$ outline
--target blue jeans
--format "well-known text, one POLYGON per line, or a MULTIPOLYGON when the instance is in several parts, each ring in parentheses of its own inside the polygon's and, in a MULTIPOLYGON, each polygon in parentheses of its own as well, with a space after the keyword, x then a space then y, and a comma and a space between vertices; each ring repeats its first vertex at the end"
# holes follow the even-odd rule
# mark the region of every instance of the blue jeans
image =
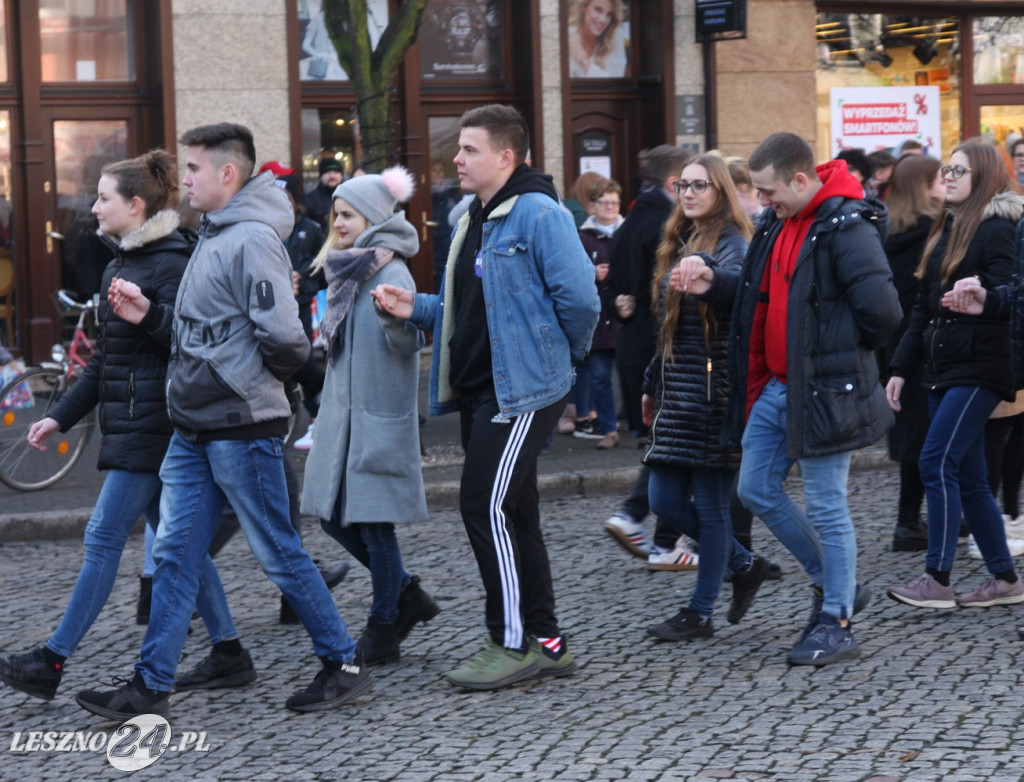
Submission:
MULTIPOLYGON (((64 657, 70 657, 86 634, 104 606, 113 588, 119 563, 129 534, 140 516, 145 515, 148 526, 157 527, 162 483, 157 473, 110 470, 106 476, 84 536, 85 556, 74 590, 59 626, 46 644, 50 650, 64 657)), ((237 637, 220 582, 208 556, 203 564, 203 600, 197 601, 213 643, 237 637)))
POLYGON ((612 376, 614 362, 613 351, 605 349, 597 349, 588 354, 586 364, 590 377, 591 403, 597 415, 599 432, 603 435, 617 430, 617 418, 612 376))
POLYGON ((587 418, 591 410, 591 379, 588 364, 584 363, 574 363, 575 376, 571 393, 571 397, 576 409, 576 418, 582 420, 587 418))
POLYGON ((856 583, 856 538, 847 503, 847 484, 851 455, 847 452, 799 460, 803 480, 806 511, 798 507, 784 490, 784 482, 795 461, 787 456, 786 385, 773 378, 753 406, 742 439, 743 454, 737 489, 741 501, 751 512, 760 517, 803 567, 813 583, 823 589, 823 612, 839 619, 850 618, 856 583))
POLYGON ((928 512, 928 545, 926 567, 940 571, 951 571, 954 563, 961 519, 965 517, 991 574, 1013 569, 1000 512, 989 485, 985 456, 985 424, 1001 398, 993 391, 971 386, 957 386, 939 391, 929 391, 928 400, 931 422, 919 460, 921 478, 924 485, 928 512))
POLYGON ((652 511, 687 536, 699 541, 700 549, 695 587, 689 603, 689 609, 706 618, 711 617, 727 567, 735 573, 748 570, 754 556, 732 537, 729 506, 734 473, 730 469, 674 468, 651 465, 648 490, 652 511), (696 513, 686 512, 691 491, 696 513))
POLYGON ((387 623, 394 622, 398 616, 398 601, 401 590, 411 579, 405 571, 393 523, 356 523, 343 526, 333 519, 320 521, 322 529, 341 544, 348 552, 370 571, 373 593, 370 615, 376 622, 387 623))
POLYGON ((154 549, 157 566, 154 577, 151 616, 137 669, 149 689, 170 691, 199 585, 199 573, 226 502, 230 502, 253 552, 267 576, 279 587, 311 636, 317 656, 338 661, 352 661, 356 644, 350 637, 324 581, 290 521, 281 437, 246 440, 221 440, 193 443, 174 433, 159 474, 164 486, 160 505, 161 523, 154 549))

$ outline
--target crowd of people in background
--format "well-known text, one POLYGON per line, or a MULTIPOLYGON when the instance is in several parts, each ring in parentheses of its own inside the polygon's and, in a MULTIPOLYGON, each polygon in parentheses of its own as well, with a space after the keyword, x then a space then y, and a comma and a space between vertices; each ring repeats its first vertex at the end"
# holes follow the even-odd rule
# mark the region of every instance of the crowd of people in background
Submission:
MULTIPOLYGON (((888 453, 900 472, 891 549, 924 553, 923 573, 886 591, 895 602, 923 609, 975 608, 1024 603, 1024 587, 1012 558, 1023 554, 1024 390, 1024 136, 1015 133, 1001 147, 975 138, 957 146, 944 164, 913 138, 885 150, 846 149, 819 165, 806 141, 791 133, 772 133, 745 159, 663 145, 642 152, 635 189, 594 172, 583 173, 561 198, 549 176, 531 166, 527 125, 516 109, 491 104, 461 117, 456 186, 437 160, 430 168, 435 279, 419 292, 406 263, 420 250, 419 234, 400 208, 416 190, 414 175, 400 167, 348 178, 333 156, 319 161, 317 185, 301 199, 294 170, 274 161, 256 168, 252 134, 228 122, 188 131, 185 186, 198 231, 179 227, 177 172, 164 151, 104 167, 93 212, 114 259, 105 271, 99 347, 79 384, 28 436, 36 448, 98 406, 103 434, 99 467, 109 471, 85 536, 85 560, 63 620, 45 645, 0 659, 0 681, 37 698, 53 699, 70 658, 108 598, 131 525, 145 515, 152 551, 138 608, 149 624, 134 678, 117 688, 79 692, 82 708, 112 720, 167 711, 170 690, 243 686, 256 679, 255 665, 238 638, 212 556, 223 544, 221 513, 231 506, 257 558, 282 593, 282 616, 305 625, 322 666, 311 684, 288 699, 288 709, 311 712, 344 704, 374 686, 368 667, 400 662, 402 644, 416 625, 436 618, 441 609, 402 561, 400 526, 428 520, 419 437, 419 355, 431 330, 430 413, 458 412, 464 458, 459 507, 485 592, 483 649, 444 675, 455 688, 487 691, 537 677, 571 676, 578 668, 558 619, 537 491, 537 459, 559 433, 605 451, 635 442, 640 475, 603 530, 651 570, 697 571, 689 599, 646 632, 664 642, 693 642, 715 636, 713 613, 724 582, 732 583, 727 622, 741 622, 766 579, 781 578, 781 568, 754 551, 755 515, 800 564, 810 588, 810 613, 785 659, 792 665, 824 666, 860 656, 852 622, 871 597, 857 578, 857 535, 845 492, 853 451, 888 437, 888 453), (319 570, 301 545, 299 505, 371 573, 370 612, 359 638, 351 637, 327 590, 345 576, 319 570), (294 447, 309 451, 301 490, 281 453, 299 385, 310 425, 294 447), (174 676, 193 609, 206 623, 213 649, 196 669, 174 676), (982 584, 958 594, 951 577, 960 541, 990 574, 982 584), (327 308, 316 314, 324 361, 313 353, 314 299, 324 289, 327 308), (800 465, 803 504, 791 499, 786 479, 800 465)), ((573 67, 611 68, 618 3, 580 3, 573 67)))

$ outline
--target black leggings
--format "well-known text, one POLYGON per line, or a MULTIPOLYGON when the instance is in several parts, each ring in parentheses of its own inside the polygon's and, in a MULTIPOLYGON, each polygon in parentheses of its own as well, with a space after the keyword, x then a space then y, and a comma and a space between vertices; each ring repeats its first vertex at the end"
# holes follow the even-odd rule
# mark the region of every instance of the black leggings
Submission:
POLYGON ((1019 500, 1021 481, 1024 476, 1024 413, 1013 416, 989 419, 986 425, 985 437, 986 459, 990 487, 994 496, 998 496, 998 491, 1001 483, 1003 492, 1003 513, 1015 519, 1020 513, 1019 500))

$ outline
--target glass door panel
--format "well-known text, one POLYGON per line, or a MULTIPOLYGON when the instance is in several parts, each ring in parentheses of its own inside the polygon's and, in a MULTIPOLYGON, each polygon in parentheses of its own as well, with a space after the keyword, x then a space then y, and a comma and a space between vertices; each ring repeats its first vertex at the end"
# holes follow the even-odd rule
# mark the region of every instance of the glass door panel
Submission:
POLYGON ((96 234, 98 223, 91 211, 94 202, 101 169, 107 164, 129 157, 127 120, 114 119, 110 120, 60 120, 52 122, 56 185, 56 222, 47 226, 47 254, 55 250, 59 253, 61 287, 70 290, 77 300, 82 301, 98 293, 103 269, 112 257, 110 251, 102 245, 96 234))
POLYGON ((39 13, 42 79, 47 82, 131 81, 135 78, 131 9, 125 0, 40 0, 39 13))
POLYGON ((17 344, 15 319, 16 311, 15 290, 14 237, 13 233, 14 213, 11 171, 12 154, 11 133, 11 111, 0 111, 0 328, 0 342, 9 347, 17 344))
POLYGON ((6 4, 4 0, 0 0, 0 82, 5 82, 9 81, 8 51, 8 28, 6 24, 6 4))

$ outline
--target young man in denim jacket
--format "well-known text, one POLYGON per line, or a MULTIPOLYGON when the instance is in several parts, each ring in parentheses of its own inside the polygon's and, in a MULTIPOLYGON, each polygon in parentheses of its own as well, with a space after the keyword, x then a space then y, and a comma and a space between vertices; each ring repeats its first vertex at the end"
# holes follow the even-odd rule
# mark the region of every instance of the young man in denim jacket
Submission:
POLYGON ((461 481, 460 508, 486 590, 487 645, 476 657, 445 676, 452 685, 469 689, 493 689, 539 675, 570 675, 576 667, 557 623, 548 557, 541 531, 536 471, 538 454, 563 409, 573 378, 572 361, 585 357, 600 311, 593 266, 580 244, 571 215, 559 206, 551 178, 524 164, 529 144, 526 124, 519 112, 508 106, 490 105, 468 111, 461 119, 460 150, 455 160, 463 190, 477 194, 468 212, 457 224, 439 294, 414 294, 385 285, 372 292, 381 308, 436 333, 430 381, 431 414, 459 411, 465 460, 461 481))

